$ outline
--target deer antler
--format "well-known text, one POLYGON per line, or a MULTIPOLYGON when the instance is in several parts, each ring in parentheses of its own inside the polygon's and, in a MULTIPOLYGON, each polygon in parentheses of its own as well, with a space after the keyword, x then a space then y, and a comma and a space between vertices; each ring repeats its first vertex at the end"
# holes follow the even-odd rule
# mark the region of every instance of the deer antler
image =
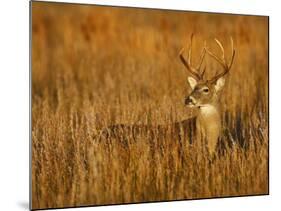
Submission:
POLYGON ((191 63, 192 53, 192 48, 193 34, 192 32, 190 40, 190 44, 188 48, 188 61, 186 61, 183 55, 183 53, 185 49, 184 46, 181 50, 179 54, 179 56, 182 62, 191 75, 194 77, 198 80, 202 80, 205 72, 205 67, 201 73, 200 74, 200 70, 206 53, 206 51, 205 47, 203 48, 201 53, 199 62, 197 66, 195 67, 193 67, 191 63))
POLYGON ((224 71, 216 75, 211 79, 209 81, 212 83, 216 81, 220 78, 227 74, 230 70, 232 66, 234 60, 235 54, 235 50, 233 46, 233 40, 231 36, 230 38, 231 42, 232 54, 230 62, 228 63, 225 58, 225 51, 223 46, 219 40, 215 39, 216 42, 220 49, 221 49, 222 53, 222 57, 220 58, 213 53, 206 47, 205 48, 208 54, 212 57, 223 67, 224 71))

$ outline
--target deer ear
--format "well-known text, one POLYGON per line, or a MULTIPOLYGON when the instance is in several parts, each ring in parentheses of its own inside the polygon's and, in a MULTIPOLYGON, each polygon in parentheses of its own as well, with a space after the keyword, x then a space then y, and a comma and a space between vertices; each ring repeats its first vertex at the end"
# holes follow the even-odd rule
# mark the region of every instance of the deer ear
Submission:
POLYGON ((215 88, 216 91, 220 91, 224 85, 225 83, 225 78, 223 77, 221 78, 220 78, 216 81, 215 88))
POLYGON ((197 81, 192 77, 188 77, 188 82, 191 88, 194 89, 197 84, 197 81))

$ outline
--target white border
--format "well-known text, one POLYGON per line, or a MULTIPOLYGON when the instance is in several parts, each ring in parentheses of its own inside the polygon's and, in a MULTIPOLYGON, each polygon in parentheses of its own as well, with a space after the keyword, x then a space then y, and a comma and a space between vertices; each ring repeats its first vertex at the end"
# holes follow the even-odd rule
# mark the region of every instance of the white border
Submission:
MULTIPOLYGON (((26 210, 28 206, 28 186, 29 180, 28 165, 29 161, 28 157, 29 153, 28 145, 29 139, 29 69, 29 2, 26 0, 11 0, 1 2, 0 12, 1 42, 0 49, 1 57, 0 68, 1 73, 0 78, 1 101, 0 114, 0 164, 1 168, 0 179, 0 188, 1 210, 26 210)), ((266 15, 270 15, 270 119, 270 192, 270 196, 219 199, 188 201, 175 202, 155 203, 132 205, 110 206, 90 208, 79 208, 74 210, 91 210, 95 209, 102 210, 140 210, 144 209, 151 210, 159 209, 164 210, 178 209, 201 210, 227 210, 231 211, 244 210, 276 210, 281 207, 279 201, 281 193, 280 155, 281 143, 280 145, 279 123, 281 103, 280 95, 281 85, 280 80, 281 72, 279 63, 280 57, 280 29, 281 11, 277 0, 255 0, 250 1, 240 0, 169 0, 154 1, 148 0, 137 0, 133 2, 132 0, 86 0, 82 1, 74 0, 68 2, 140 7, 185 10, 213 12, 220 12, 244 14, 266 15)))
MULTIPOLYGON (((187 0, 183 1, 175 0, 163 0, 159 1, 143 0, 132 1, 128 0, 82 0, 57 0, 56 2, 65 2, 74 3, 93 4, 108 5, 121 6, 138 7, 153 8, 170 9, 181 10, 186 10, 212 12, 233 13, 240 14, 266 15, 267 16, 271 11, 262 6, 264 3, 261 1, 252 2, 254 1, 247 1, 243 2, 243 6, 237 7, 240 1, 234 0, 228 0, 223 2, 222 0, 214 0, 210 1, 202 0, 187 0)), ((54 2, 53 0, 45 0, 49 2, 54 2)))

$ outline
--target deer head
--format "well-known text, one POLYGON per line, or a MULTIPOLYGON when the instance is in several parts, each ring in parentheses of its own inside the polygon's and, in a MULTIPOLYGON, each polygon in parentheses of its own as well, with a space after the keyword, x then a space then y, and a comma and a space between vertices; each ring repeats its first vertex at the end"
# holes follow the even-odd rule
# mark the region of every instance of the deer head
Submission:
POLYGON ((216 44, 218 45, 222 53, 221 58, 216 55, 210 51, 205 42, 204 47, 201 53, 198 65, 192 66, 191 62, 192 52, 192 47, 193 33, 190 40, 190 44, 188 48, 188 59, 186 60, 183 55, 184 47, 180 52, 179 57, 182 62, 191 76, 188 77, 188 82, 192 90, 190 94, 185 98, 185 105, 192 107, 200 107, 216 103, 218 99, 218 92, 223 88, 225 81, 224 77, 230 70, 233 63, 234 58, 235 54, 235 51, 233 47, 233 41, 231 37, 231 47, 232 49, 231 58, 229 62, 226 61, 225 55, 225 51, 223 46, 219 40, 215 39, 216 44), (210 79, 204 79, 204 75, 206 68, 205 66, 202 71, 201 68, 206 52, 219 63, 223 69, 223 71, 217 74, 210 79))

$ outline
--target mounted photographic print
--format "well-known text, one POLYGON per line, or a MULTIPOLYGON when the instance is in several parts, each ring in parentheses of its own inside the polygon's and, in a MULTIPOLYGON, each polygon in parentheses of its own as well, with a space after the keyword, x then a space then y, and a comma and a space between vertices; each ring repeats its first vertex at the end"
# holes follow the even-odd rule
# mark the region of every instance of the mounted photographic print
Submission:
POLYGON ((61 3, 40 2, 32 1, 31 6, 31 166, 31 209, 42 209, 169 201, 269 194, 269 57, 268 41, 269 16, 240 15, 182 11, 61 3))

